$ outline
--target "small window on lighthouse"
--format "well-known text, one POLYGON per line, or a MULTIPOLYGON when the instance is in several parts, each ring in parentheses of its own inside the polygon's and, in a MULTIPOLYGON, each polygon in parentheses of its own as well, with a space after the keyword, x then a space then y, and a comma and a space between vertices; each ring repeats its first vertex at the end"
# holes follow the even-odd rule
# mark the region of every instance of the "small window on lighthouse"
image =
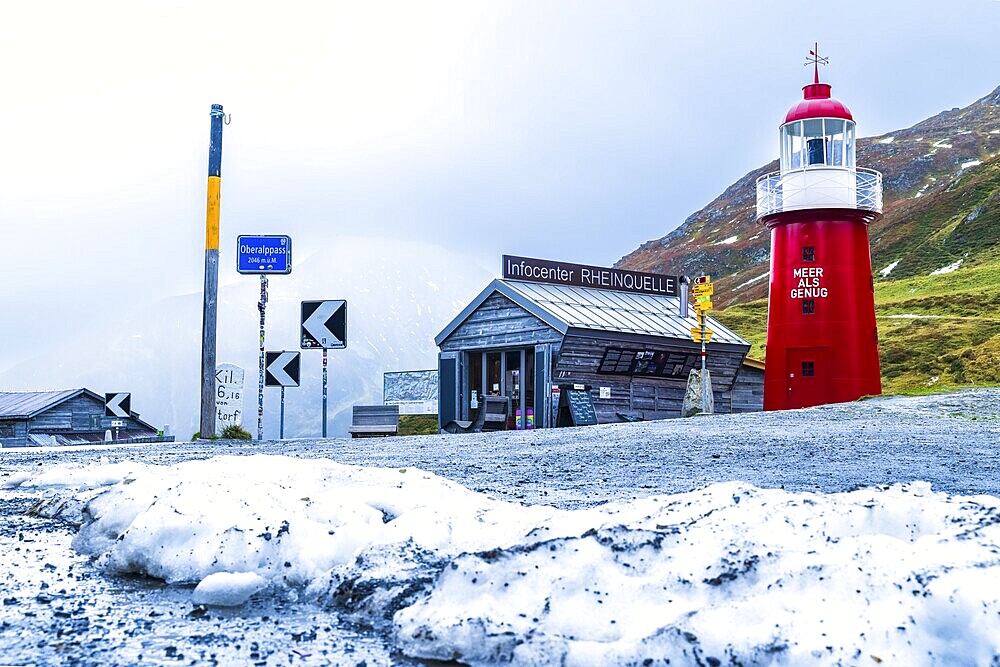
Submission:
POLYGON ((811 299, 802 299, 802 314, 815 314, 815 300, 811 299))
POLYGON ((851 122, 846 123, 847 128, 845 148, 845 161, 844 166, 851 168, 855 167, 855 123, 851 122))
POLYGON ((818 165, 822 165, 826 163, 826 143, 827 139, 824 133, 823 126, 823 119, 810 119, 803 122, 803 133, 805 137, 806 153, 806 166, 818 165))
POLYGON ((813 361, 802 361, 802 377, 811 377, 815 376, 815 369, 813 361))
POLYGON ((824 119, 825 131, 829 149, 827 156, 827 164, 833 166, 845 166, 844 159, 845 129, 845 121, 840 119, 824 119))
POLYGON ((801 121, 789 123, 782 127, 782 153, 781 168, 784 170, 797 169, 802 167, 802 153, 804 146, 802 134, 802 125, 801 121))
POLYGON ((802 260, 805 262, 811 262, 815 261, 815 246, 806 246, 802 248, 802 260))

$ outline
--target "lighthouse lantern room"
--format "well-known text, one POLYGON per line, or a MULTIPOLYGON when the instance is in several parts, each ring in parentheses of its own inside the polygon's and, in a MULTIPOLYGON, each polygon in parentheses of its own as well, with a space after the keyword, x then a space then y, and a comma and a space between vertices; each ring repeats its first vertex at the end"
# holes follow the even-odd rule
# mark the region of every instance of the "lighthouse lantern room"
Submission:
POLYGON ((780 170, 757 179, 757 218, 771 230, 771 252, 764 402, 764 410, 786 409, 853 400, 865 395, 881 393, 868 227, 882 212, 882 181, 880 172, 856 167, 855 121, 847 106, 831 97, 831 85, 819 82, 818 65, 828 63, 815 49, 805 63, 815 65, 814 83, 804 86, 804 98, 789 110, 780 129, 780 170))

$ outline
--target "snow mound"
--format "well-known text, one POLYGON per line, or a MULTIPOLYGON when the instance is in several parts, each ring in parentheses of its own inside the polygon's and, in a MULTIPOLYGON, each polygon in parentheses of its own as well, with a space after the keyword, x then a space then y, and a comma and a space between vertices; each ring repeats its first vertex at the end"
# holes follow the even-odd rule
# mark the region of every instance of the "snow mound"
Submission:
POLYGON ((746 287, 759 281, 770 276, 770 271, 762 274, 748 280, 738 286, 734 289, 740 289, 746 287))
POLYGON ((233 573, 219 572, 208 576, 199 583, 192 594, 192 602, 199 605, 222 606, 231 607, 243 605, 254 594, 258 592, 266 586, 265 580, 259 575, 253 572, 239 572, 233 573))
POLYGON ((964 260, 960 259, 955 262, 949 265, 940 268, 933 271, 929 274, 930 276, 947 274, 955 271, 959 269, 963 261, 964 260))
POLYGON ((482 663, 508 660, 518 664, 642 664, 650 658, 668 664, 853 663, 861 653, 899 664, 942 662, 988 663, 1000 646, 1000 581, 996 580, 997 498, 982 504, 950 500, 920 484, 826 496, 762 490, 730 482, 691 493, 636 502, 607 515, 603 523, 578 536, 547 540, 456 558, 442 572, 429 595, 394 614, 398 642, 408 655, 482 663))
MULTIPOLYGON (((345 617, 390 633, 399 649, 410 657, 469 663, 560 664, 856 664, 870 659, 891 664, 989 664, 1000 651, 1000 499, 988 496, 950 497, 921 482, 832 494, 794 493, 729 481, 690 492, 573 511, 501 502, 419 469, 375 469, 275 456, 218 457, 137 471, 88 501, 74 546, 111 570, 147 573, 174 582, 200 582, 194 598, 208 604, 239 604, 259 590, 297 587, 345 617)), ((62 489, 57 468, 47 480, 62 489)))
POLYGON ((86 489, 111 486, 129 478, 134 472, 146 469, 144 464, 128 462, 95 466, 69 465, 57 467, 37 474, 21 473, 15 475, 0 484, 0 488, 5 489, 23 488, 86 489))
POLYGON ((901 260, 896 260, 880 270, 880 276, 886 277, 897 267, 901 260))
POLYGON ((189 461, 166 467, 150 465, 90 500, 84 511, 85 520, 72 545, 76 550, 96 557, 98 565, 110 571, 143 573, 173 583, 195 583, 216 572, 255 572, 270 583, 303 587, 326 575, 331 568, 350 562, 361 550, 379 544, 412 541, 427 549, 444 551, 481 549, 496 546, 496 539, 514 539, 529 525, 555 511, 550 508, 525 509, 505 504, 419 469, 380 469, 341 465, 329 461, 258 455, 217 457, 206 461, 189 461))

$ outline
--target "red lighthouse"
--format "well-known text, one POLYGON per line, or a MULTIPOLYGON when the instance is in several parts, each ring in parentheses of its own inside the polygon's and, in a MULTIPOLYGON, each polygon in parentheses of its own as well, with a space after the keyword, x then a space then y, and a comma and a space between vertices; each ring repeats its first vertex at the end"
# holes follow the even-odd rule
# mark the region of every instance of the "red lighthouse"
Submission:
POLYGON ((757 182, 757 219, 767 225, 771 235, 770 274, 764 400, 764 410, 787 409, 854 400, 864 395, 881 394, 881 387, 868 234, 868 225, 882 213, 882 185, 880 172, 856 167, 855 122, 847 106, 831 97, 831 85, 819 82, 818 65, 827 61, 812 50, 807 64, 815 64, 814 83, 804 86, 804 98, 789 110, 780 129, 780 171, 760 177, 757 182))

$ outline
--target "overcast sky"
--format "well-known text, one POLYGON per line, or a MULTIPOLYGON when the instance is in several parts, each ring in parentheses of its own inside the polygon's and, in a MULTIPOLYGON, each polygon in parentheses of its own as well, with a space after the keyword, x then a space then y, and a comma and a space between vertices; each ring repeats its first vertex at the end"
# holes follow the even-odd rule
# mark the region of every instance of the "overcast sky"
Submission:
POLYGON ((777 126, 812 74, 802 63, 815 40, 832 62, 821 74, 854 113, 862 136, 903 128, 949 107, 968 105, 1000 84, 1000 1, 990 0, 824 2, 469 2, 29 2, 5 4, 0 23, 3 100, 0 107, 0 225, 2 234, 0 369, 13 364, 33 333, 111 316, 128 303, 202 289, 209 106, 221 102, 233 121, 225 127, 222 172, 222 251, 230 266, 238 233, 289 234, 299 256, 326 252, 340 237, 381 237, 370 246, 420 239, 453 249, 455 262, 497 266, 503 253, 609 265, 645 241, 665 234, 747 172, 776 157, 777 126))

